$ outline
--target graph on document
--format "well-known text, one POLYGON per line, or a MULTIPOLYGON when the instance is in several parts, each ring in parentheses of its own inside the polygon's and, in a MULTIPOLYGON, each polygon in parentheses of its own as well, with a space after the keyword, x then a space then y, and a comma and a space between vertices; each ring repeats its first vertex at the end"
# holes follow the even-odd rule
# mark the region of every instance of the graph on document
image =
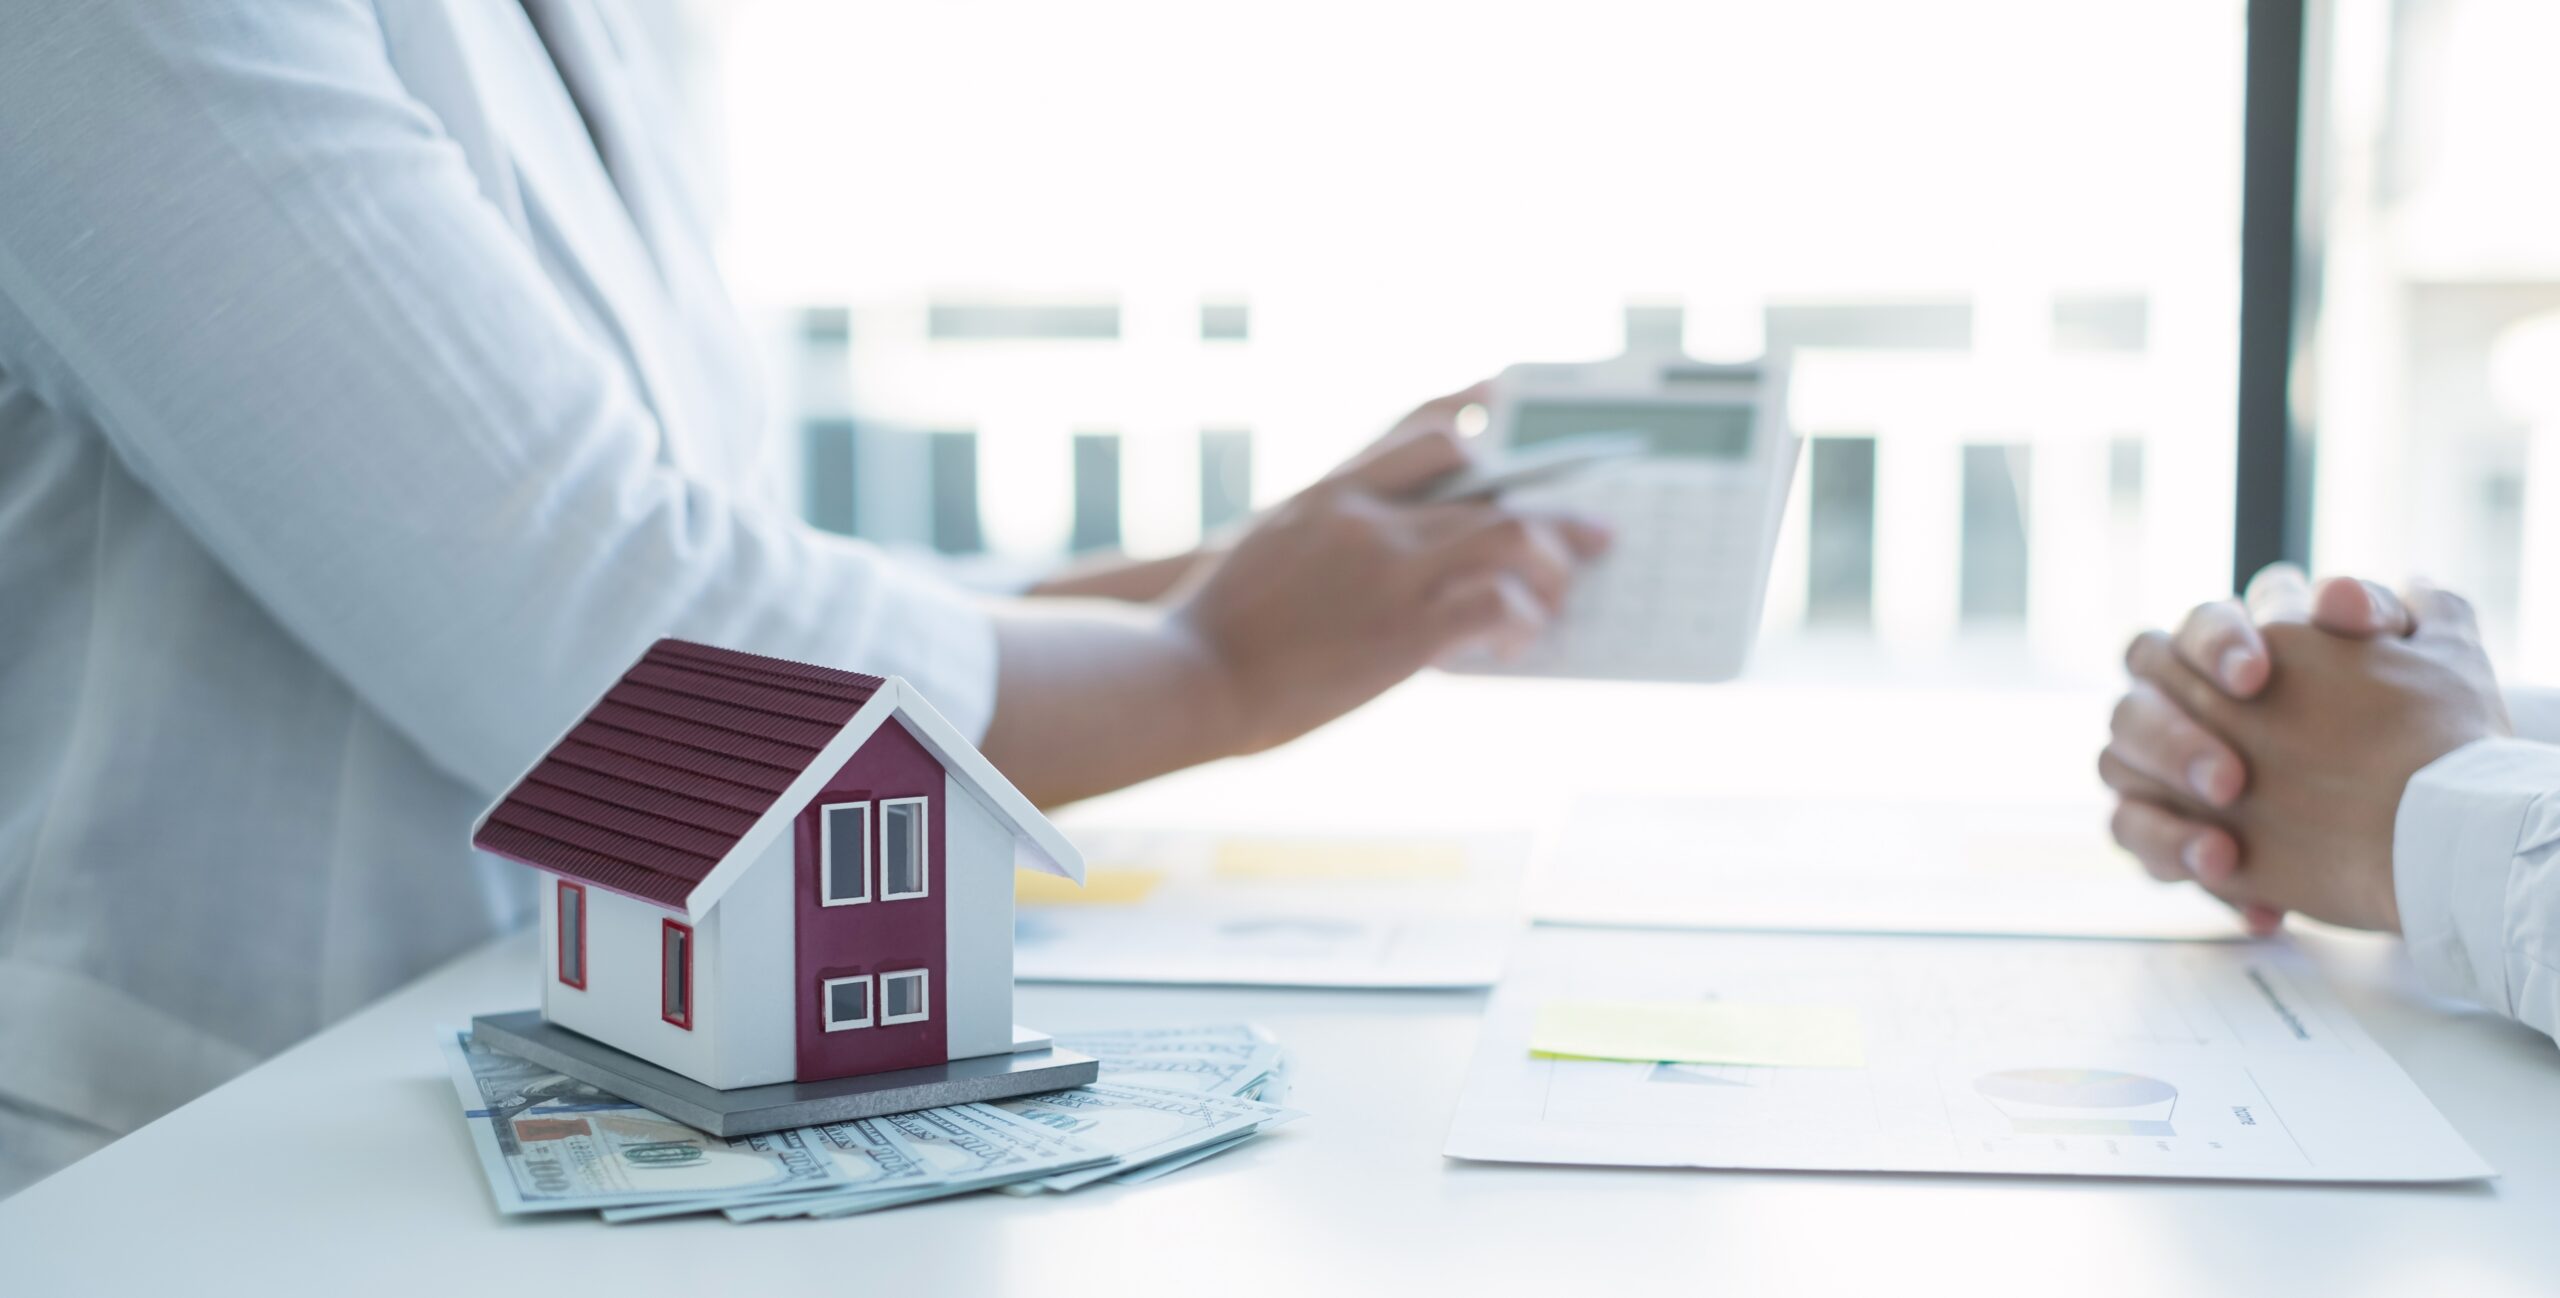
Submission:
POLYGON ((1515 977, 1535 981, 1541 996, 1722 1001, 1854 1007, 1866 1039, 1865 1068, 1799 1068, 1543 1059, 1526 1064, 1538 1121, 1569 1128, 1623 1128, 1700 1139, 1737 1165, 1930 1164, 2136 1170, 2217 1166, 2269 1175, 2305 1169, 2306 1155, 2251 1066, 2267 1057, 2316 1055, 2341 1048, 2279 960, 2251 960, 2249 948, 2173 944, 1543 930, 1515 977))

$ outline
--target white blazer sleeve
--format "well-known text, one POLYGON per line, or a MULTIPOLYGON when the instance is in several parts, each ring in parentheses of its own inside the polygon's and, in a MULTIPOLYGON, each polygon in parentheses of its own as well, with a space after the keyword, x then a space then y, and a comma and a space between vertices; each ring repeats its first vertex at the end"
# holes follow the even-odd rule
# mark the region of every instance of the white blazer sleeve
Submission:
POLYGON ((443 767, 483 791, 500 788, 655 638, 667 634, 909 678, 964 730, 982 732, 993 709, 994 646, 987 615, 969 596, 668 466, 657 426, 622 364, 583 334, 524 240, 483 197, 460 152, 396 78, 370 5, 349 0, 280 6, 100 2, 10 6, 0 29, 0 363, 41 400, 90 424, 271 615, 443 767))
POLYGON ((2410 780, 2397 811, 2394 839, 2395 885, 2406 942, 2430 988, 2474 1001, 2560 1037, 2560 746, 2515 739, 2476 741, 2430 764, 2410 780))

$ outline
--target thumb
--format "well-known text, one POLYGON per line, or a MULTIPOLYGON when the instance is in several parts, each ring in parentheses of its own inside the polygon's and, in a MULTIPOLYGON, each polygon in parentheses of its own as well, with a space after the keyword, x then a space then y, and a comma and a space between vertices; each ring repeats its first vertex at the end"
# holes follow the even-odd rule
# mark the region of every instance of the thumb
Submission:
POLYGON ((2308 583, 2302 569, 2288 561, 2268 564, 2251 578, 2243 594, 2243 601, 2253 620, 2262 625, 2277 622, 2300 622, 2308 619, 2310 599, 2308 583))
POLYGON ((2413 579, 2408 585, 2405 602, 2414 620, 2416 633, 2422 636, 2446 636, 2476 643, 2480 637, 2477 622, 2471 605, 2465 598, 2422 579, 2413 579))
POLYGON ((2312 594, 2312 624, 2320 629, 2346 638, 2365 639, 2408 636, 2416 630, 2415 621, 2400 597, 2378 583, 2350 578, 2332 578, 2321 581, 2312 594))

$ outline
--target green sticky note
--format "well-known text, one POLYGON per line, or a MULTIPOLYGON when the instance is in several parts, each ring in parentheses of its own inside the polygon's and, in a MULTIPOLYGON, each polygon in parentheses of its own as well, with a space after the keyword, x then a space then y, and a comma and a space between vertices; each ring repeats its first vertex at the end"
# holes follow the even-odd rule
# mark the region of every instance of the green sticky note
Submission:
POLYGON ((1556 1000, 1540 1005, 1531 1030, 1530 1051, 1541 1056, 1633 1061, 1846 1068, 1865 1066, 1861 1022, 1854 1008, 1749 1004, 1714 1001, 1634 1001, 1556 1000))

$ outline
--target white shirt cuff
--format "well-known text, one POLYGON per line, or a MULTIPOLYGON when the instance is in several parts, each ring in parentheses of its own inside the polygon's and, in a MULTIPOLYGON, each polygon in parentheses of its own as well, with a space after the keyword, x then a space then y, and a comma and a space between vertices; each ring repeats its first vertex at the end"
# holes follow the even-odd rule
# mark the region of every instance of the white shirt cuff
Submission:
POLYGON ((894 562, 882 562, 874 570, 875 592, 869 608, 871 621, 856 643, 875 647, 873 657, 849 664, 856 670, 902 676, 973 743, 984 740, 996 703, 998 662, 993 616, 983 597, 894 562))
POLYGON ((2394 879, 2404 935, 2420 974, 2432 990, 2462 996, 2509 1015, 2521 1016, 2510 964, 2517 935, 2510 931, 2510 896, 2518 889, 2520 870, 2547 873, 2560 868, 2548 859, 2560 836, 2560 747, 2511 738, 2474 741, 2430 764, 2411 779, 2400 800, 2394 831, 2394 879))

